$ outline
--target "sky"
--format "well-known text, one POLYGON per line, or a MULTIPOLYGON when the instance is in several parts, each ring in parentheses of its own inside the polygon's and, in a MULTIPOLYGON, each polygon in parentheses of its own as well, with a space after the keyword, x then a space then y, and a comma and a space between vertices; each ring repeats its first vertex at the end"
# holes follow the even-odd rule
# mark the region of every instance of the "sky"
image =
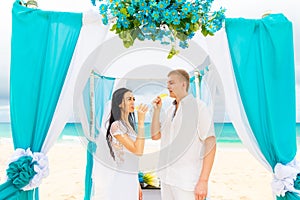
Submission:
MULTIPOLYGON (((213 4, 217 9, 221 6, 226 8, 226 16, 230 18, 236 18, 240 17, 258 19, 266 12, 277 13, 282 13, 293 23, 294 39, 295 60, 296 86, 296 100, 297 104, 296 113, 298 123, 300 120, 300 38, 299 40, 300 33, 300 13, 296 11, 297 5, 296 7, 297 0, 231 0, 215 0, 213 4)), ((9 79, 10 57, 11 24, 11 9, 14 1, 10 0, 1 0, 0 3, 0 122, 9 122, 9 79)), ((81 12, 93 9, 89 0, 37 0, 40 9, 58 11, 77 12, 81 12)))

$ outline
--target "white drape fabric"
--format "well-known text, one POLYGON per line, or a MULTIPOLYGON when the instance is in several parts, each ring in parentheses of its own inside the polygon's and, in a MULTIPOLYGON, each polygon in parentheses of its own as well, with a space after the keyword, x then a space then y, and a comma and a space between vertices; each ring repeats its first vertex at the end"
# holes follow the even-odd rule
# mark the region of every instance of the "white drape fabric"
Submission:
POLYGON ((249 151, 268 171, 273 172, 271 167, 266 160, 260 150, 257 142, 249 124, 240 96, 232 66, 229 48, 226 35, 225 28, 216 33, 214 37, 207 38, 207 42, 208 52, 210 56, 216 67, 216 69, 220 75, 222 82, 224 90, 225 96, 226 110, 228 115, 236 130, 238 135, 245 146, 249 151))
POLYGON ((300 190, 295 189, 294 186, 294 182, 297 178, 297 176, 300 172, 300 164, 295 159, 285 165, 281 164, 282 163, 277 163, 274 168, 274 172, 273 179, 271 184, 273 193, 277 196, 285 196, 286 191, 293 192, 294 192, 300 195, 300 190))
POLYGON ((92 187, 92 200, 102 199, 105 200, 109 200, 109 190, 113 187, 112 178, 115 174, 115 172, 111 167, 111 165, 112 167, 114 162, 111 157, 110 153, 106 140, 105 135, 106 137, 106 130, 107 130, 105 126, 106 123, 109 118, 111 109, 111 101, 108 101, 105 106, 101 125, 97 127, 100 133, 97 138, 96 141, 97 147, 96 152, 94 155, 94 165, 92 173, 93 186, 92 187))
POLYGON ((85 61, 95 48, 100 45, 106 35, 109 27, 102 25, 101 19, 99 14, 95 10, 90 10, 90 11, 83 13, 83 24, 73 56, 65 81, 51 124, 46 138, 41 151, 46 154, 53 145, 59 136, 68 120, 70 119, 73 108, 73 102, 74 98, 79 98, 76 96, 74 96, 75 84, 84 86, 87 79, 88 78, 84 79, 85 77, 78 78, 85 61))
POLYGON ((219 79, 217 72, 214 65, 211 65, 210 68, 209 72, 206 73, 203 77, 201 81, 200 92, 201 99, 206 103, 211 113, 214 113, 214 106, 217 89, 217 87, 222 87, 222 83, 219 79))

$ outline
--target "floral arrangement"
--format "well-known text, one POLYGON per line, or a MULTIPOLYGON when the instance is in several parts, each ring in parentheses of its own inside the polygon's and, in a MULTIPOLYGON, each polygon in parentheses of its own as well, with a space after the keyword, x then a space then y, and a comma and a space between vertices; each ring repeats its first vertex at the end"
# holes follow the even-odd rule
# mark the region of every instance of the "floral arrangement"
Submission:
MULTIPOLYGON (((128 48, 134 44, 135 39, 146 40, 160 41, 161 44, 167 45, 171 45, 171 49, 167 58, 171 58, 180 52, 176 48, 178 44, 183 49, 188 47, 188 41, 194 37, 196 31, 201 30, 201 32, 204 36, 211 35, 222 28, 225 17, 225 9, 221 8, 219 10, 212 12, 211 7, 213 0, 97 0, 99 3, 99 11, 103 18, 102 19, 103 24, 108 25, 110 21, 112 24, 111 31, 114 31, 123 41, 124 46, 128 48)), ((96 0, 91 0, 96 7, 96 0)))
POLYGON ((141 184, 143 188, 147 187, 148 186, 157 188, 160 187, 159 179, 158 178, 155 173, 149 172, 147 173, 139 172, 138 176, 140 184, 141 184))

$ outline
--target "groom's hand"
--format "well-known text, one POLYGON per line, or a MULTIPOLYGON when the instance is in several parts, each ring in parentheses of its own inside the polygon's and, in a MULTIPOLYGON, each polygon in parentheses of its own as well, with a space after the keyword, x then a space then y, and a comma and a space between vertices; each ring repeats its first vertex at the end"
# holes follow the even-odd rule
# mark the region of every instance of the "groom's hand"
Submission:
POLYGON ((156 110, 160 110, 162 106, 162 100, 160 96, 157 96, 152 102, 153 108, 156 110))

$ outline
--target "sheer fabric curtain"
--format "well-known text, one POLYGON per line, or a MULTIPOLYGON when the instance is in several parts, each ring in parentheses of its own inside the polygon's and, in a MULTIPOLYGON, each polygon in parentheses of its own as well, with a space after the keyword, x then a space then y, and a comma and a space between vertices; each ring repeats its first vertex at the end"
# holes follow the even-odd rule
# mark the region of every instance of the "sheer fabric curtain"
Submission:
MULTIPOLYGON (((215 37, 211 39, 207 39, 210 54, 221 76, 225 94, 227 112, 237 132, 243 143, 247 148, 262 165, 272 173, 274 173, 277 164, 289 165, 293 165, 293 169, 298 168, 294 166, 294 159, 297 149, 296 143, 295 118, 295 82, 293 50, 292 24, 282 15, 270 15, 265 18, 256 20, 239 18, 226 20, 226 30, 217 33, 215 37), (224 55, 218 57, 215 55, 224 55)), ((291 192, 287 192, 284 197, 276 197, 279 199, 299 199, 298 194, 291 192)), ((280 183, 281 191, 286 187, 280 183)))
MULTIPOLYGON (((292 24, 283 14, 273 14, 259 20, 233 19, 226 20, 226 29, 234 71, 238 87, 243 104, 250 126, 259 146, 260 150, 277 177, 276 165, 279 164, 285 166, 294 161, 297 150, 296 137, 296 119, 295 86, 294 55, 293 43, 292 24)), ((277 196, 277 199, 300 199, 300 196, 288 189, 285 194, 280 191, 281 195, 286 195, 282 197, 277 196)), ((282 190, 287 190, 286 185, 282 185, 282 190)), ((277 193, 273 186, 273 192, 277 193)), ((300 173, 300 169, 295 173, 300 173)), ((296 165, 292 167, 298 168, 296 165)), ((292 179, 292 186, 294 184, 292 179)), ((277 183, 281 184, 279 180, 277 183)))
MULTIPOLYGON (((68 13, 47 12, 40 10, 27 8, 19 5, 18 0, 13 4, 12 15, 12 36, 10 84, 10 99, 11 121, 13 141, 15 149, 19 148, 24 149, 30 148, 32 152, 41 152, 42 147, 50 126, 65 79, 82 24, 81 22, 82 14, 68 13)), ((21 180, 9 179, 6 183, 0 186, 0 199, 8 199, 13 198, 25 200, 28 199, 39 199, 38 188, 26 192, 16 187, 16 183, 21 180)), ((17 171, 15 176, 19 176, 17 171)))
MULTIPOLYGON (((88 124, 89 117, 85 115, 84 106, 80 107, 83 100, 82 96, 82 92, 93 66, 88 63, 87 61, 89 57, 93 52, 103 41, 106 36, 109 27, 102 24, 100 16, 96 11, 90 10, 82 14, 82 25, 80 33, 74 52, 66 79, 64 84, 62 90, 47 136, 42 149, 43 152, 48 152, 59 136, 70 117, 70 113, 75 112, 74 114, 81 119, 81 123, 83 131, 89 131, 88 124)), ((92 157, 91 150, 96 147, 93 143, 89 143, 87 147, 87 159, 85 189, 85 199, 90 199, 91 188, 92 186, 91 171, 93 166, 93 162, 91 162, 92 157)))
POLYGON ((263 166, 269 170, 271 169, 266 160, 262 154, 248 122, 247 116, 246 116, 237 86, 233 70, 232 65, 226 33, 225 29, 221 29, 214 37, 206 38, 208 49, 209 54, 212 61, 215 65, 217 70, 220 75, 221 83, 223 87, 224 91, 225 100, 226 112, 230 119, 237 133, 243 144, 249 151, 263 166))
MULTIPOLYGON (((84 199, 89 200, 93 196, 92 189, 95 183, 94 179, 98 178, 99 181, 103 181, 101 177, 96 177, 92 174, 99 169, 94 169, 94 163, 96 164, 97 161, 94 162, 94 153, 96 152, 97 146, 96 140, 99 134, 106 134, 101 131, 102 120, 104 113, 106 104, 112 97, 113 90, 115 83, 115 78, 106 77, 101 75, 93 74, 94 78, 94 91, 95 111, 95 115, 91 116, 89 115, 90 111, 90 93, 89 82, 87 82, 85 89, 83 93, 83 98, 87 119, 89 120, 93 117, 95 121, 95 129, 96 131, 94 136, 94 140, 89 140, 88 142, 86 171, 85 180, 85 195, 84 199)), ((91 130, 87 129, 85 134, 89 135, 91 130)), ((99 152, 104 148, 100 146, 99 152)), ((88 123, 86 122, 82 121, 82 123, 88 123)))

